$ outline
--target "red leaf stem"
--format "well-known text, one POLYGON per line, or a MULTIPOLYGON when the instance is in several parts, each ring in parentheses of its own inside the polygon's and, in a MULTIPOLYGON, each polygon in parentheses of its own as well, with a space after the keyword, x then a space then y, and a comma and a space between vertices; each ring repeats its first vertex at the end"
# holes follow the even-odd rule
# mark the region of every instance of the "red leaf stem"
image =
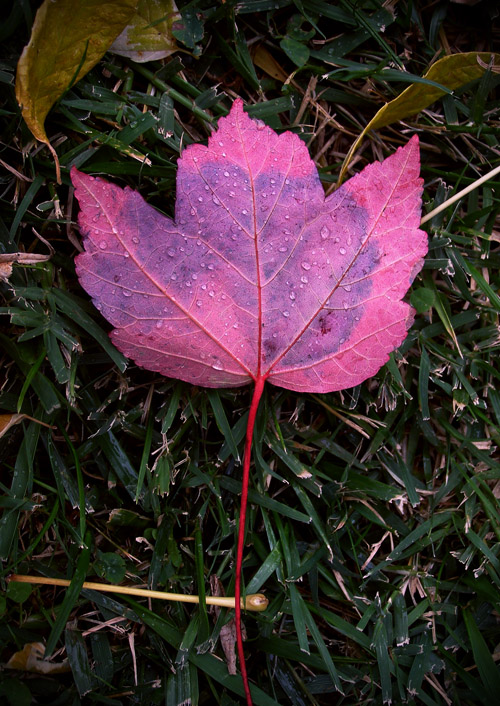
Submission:
POLYGON ((238 655, 247 704, 249 706, 253 705, 247 674, 244 651, 241 623, 241 577, 245 535, 246 517, 252 442, 256 416, 261 396, 263 392, 266 376, 260 376, 256 378, 247 424, 243 466, 241 499, 240 504, 240 516, 238 530, 235 578, 235 615, 236 631, 238 655))

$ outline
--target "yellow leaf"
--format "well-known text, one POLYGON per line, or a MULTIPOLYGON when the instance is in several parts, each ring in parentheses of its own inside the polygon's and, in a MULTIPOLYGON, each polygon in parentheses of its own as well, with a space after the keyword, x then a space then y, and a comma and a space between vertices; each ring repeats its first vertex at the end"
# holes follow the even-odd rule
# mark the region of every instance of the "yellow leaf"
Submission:
POLYGON ((24 419, 26 415, 20 414, 0 414, 0 438, 5 435, 5 434, 10 428, 24 419))
POLYGON ((36 139, 48 145, 56 161, 57 175, 60 182, 60 172, 57 156, 46 134, 44 124, 46 116, 54 104, 69 88, 86 74, 100 59, 130 20, 136 9, 138 0, 78 0, 45 0, 37 11, 29 43, 24 49, 17 66, 16 85, 16 98, 22 109, 23 118, 36 139))
POLYGON ((252 57, 254 64, 266 72, 271 77, 283 82, 283 83, 287 81, 289 75, 269 52, 266 48, 259 44, 255 46, 255 47, 252 53, 252 57))
POLYGON ((24 419, 27 419, 38 423, 49 428, 55 428, 28 415, 24 414, 6 413, 8 414, 0 414, 0 438, 5 435, 8 430, 13 426, 19 423, 24 419))
MULTIPOLYGON (((437 87, 421 83, 414 83, 407 88, 396 98, 389 102, 381 108, 367 125, 351 147, 343 163, 339 177, 338 184, 343 180, 345 173, 353 155, 363 138, 369 130, 378 129, 416 114, 424 109, 443 96, 445 92, 437 87)), ((471 81, 482 76, 492 58, 495 64, 500 63, 500 54, 492 54, 488 52, 470 52, 446 56, 434 63, 423 77, 440 84, 449 90, 454 90, 471 81)))
POLYGON ((172 24, 182 18, 173 0, 139 0, 137 11, 127 26, 115 40, 110 48, 111 52, 128 58, 140 63, 164 58, 176 51, 178 47, 172 32, 172 24))
POLYGON ((24 671, 41 674, 54 674, 72 671, 66 659, 59 663, 52 662, 43 658, 45 650, 44 644, 40 642, 26 643, 22 650, 13 654, 5 666, 6 668, 24 671))

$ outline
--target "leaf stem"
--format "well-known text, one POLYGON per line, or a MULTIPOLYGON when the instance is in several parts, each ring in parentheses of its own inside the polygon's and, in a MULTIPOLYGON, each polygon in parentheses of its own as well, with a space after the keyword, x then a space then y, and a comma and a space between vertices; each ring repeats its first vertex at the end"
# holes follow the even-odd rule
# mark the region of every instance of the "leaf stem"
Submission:
POLYGON ((240 513, 238 533, 235 578, 235 619, 238 655, 245 694, 247 706, 253 706, 246 668, 241 625, 241 578, 245 533, 246 515, 252 442, 255 423, 255 419, 267 376, 258 376, 255 380, 255 385, 250 407, 246 431, 242 479, 242 486, 240 506, 240 513))

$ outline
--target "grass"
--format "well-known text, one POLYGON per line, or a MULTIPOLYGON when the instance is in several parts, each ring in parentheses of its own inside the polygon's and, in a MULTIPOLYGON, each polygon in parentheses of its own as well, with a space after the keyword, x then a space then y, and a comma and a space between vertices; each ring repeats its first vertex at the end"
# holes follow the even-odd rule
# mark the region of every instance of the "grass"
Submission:
MULTIPOLYGON (((12 87, 16 63, 30 33, 35 5, 19 1, 3 26, 1 148, 0 252, 51 254, 49 262, 15 266, 9 280, 0 283, 2 306, 0 413, 27 415, 0 437, 2 591, 0 595, 0 656, 4 664, 27 643, 44 643, 52 665, 65 665, 63 672, 40 674, 2 668, 0 692, 10 704, 242 704, 242 681, 226 667, 230 613, 80 590, 84 581, 102 580, 203 596, 219 585, 232 596, 242 453, 250 389, 207 391, 136 368, 114 349, 107 336, 108 327, 78 284, 72 263, 79 243, 67 170, 72 165, 135 187, 154 205, 172 216, 175 199, 176 158, 187 143, 203 140, 237 95, 251 106, 250 112, 277 129, 293 129, 306 141, 327 189, 333 184, 350 145, 380 107, 407 87, 408 75, 422 76, 435 58, 447 52, 490 51, 499 37, 492 2, 474 6, 398 2, 395 17, 375 3, 268 0, 216 3, 197 1, 180 5, 191 33, 180 52, 164 62, 137 64, 109 54, 59 101, 45 124, 61 161, 63 184, 57 185, 50 152, 36 145, 21 118, 12 87), (12 571, 72 580, 68 590, 6 582, 12 571)), ((431 251, 410 295, 418 313, 408 338, 378 375, 355 389, 324 395, 300 395, 268 386, 257 419, 244 571, 246 592, 264 591, 271 602, 265 613, 245 615, 247 664, 257 704, 411 704, 439 706, 495 703, 499 688, 500 528, 499 507, 500 374, 497 366, 500 269, 498 176, 427 223, 431 251)), ((387 154, 417 130, 421 138, 426 213, 499 162, 499 75, 492 70, 416 115, 365 138, 350 171, 387 154)))

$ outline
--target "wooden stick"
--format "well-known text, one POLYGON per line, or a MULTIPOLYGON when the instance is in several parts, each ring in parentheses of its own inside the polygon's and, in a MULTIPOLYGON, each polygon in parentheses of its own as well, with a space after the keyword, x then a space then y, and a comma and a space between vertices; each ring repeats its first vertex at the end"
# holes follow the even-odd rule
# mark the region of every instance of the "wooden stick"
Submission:
MULTIPOLYGON (((188 595, 116 585, 93 582, 84 582, 81 588, 93 590, 152 598, 191 603, 199 603, 199 597, 194 595, 188 595)), ((69 586, 71 582, 69 580, 35 576, 12 574, 9 580, 24 583, 60 586, 69 586)), ((246 596, 245 600, 241 599, 241 607, 249 611, 260 612, 267 608, 269 601, 263 594, 252 594, 246 596)), ((235 597, 215 597, 207 596, 205 600, 206 604, 235 609, 235 597)))

